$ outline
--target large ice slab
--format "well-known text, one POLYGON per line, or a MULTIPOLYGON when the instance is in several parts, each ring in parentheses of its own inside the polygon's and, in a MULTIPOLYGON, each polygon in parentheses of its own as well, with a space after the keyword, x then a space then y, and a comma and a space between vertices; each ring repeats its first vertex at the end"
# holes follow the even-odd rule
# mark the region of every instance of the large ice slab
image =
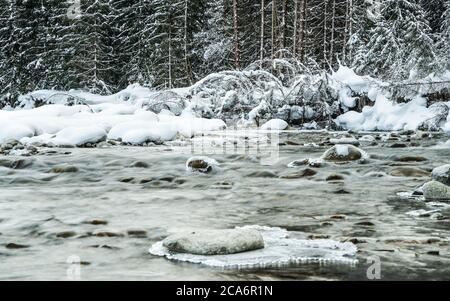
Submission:
POLYGON ((353 244, 349 242, 342 243, 332 240, 308 240, 289 238, 289 233, 286 229, 258 226, 247 226, 242 229, 252 229, 260 232, 264 240, 265 248, 257 250, 241 253, 225 255, 214 255, 210 256, 171 252, 163 246, 162 241, 152 245, 149 251, 153 255, 166 257, 167 259, 206 265, 214 267, 233 268, 250 268, 273 267, 286 265, 316 262, 325 263, 333 263, 356 264, 357 260, 354 257, 357 251, 357 247, 353 244))

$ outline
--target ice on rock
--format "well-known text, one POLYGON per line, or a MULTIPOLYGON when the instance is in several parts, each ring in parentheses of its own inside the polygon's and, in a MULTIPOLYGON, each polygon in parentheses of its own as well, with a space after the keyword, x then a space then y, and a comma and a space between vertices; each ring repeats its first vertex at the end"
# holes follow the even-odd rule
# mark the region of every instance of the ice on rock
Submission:
POLYGON ((272 119, 261 126, 261 129, 264 130, 284 130, 288 127, 288 123, 281 119, 272 119))
POLYGON ((184 253, 172 252, 164 246, 162 241, 152 245, 149 251, 153 255, 166 257, 168 259, 205 265, 214 267, 233 268, 248 268, 275 267, 285 265, 297 264, 313 262, 332 263, 356 264, 357 260, 353 257, 356 255, 357 249, 355 245, 349 242, 343 243, 331 240, 306 240, 289 238, 289 233, 284 229, 259 226, 247 226, 236 229, 246 229, 256 231, 260 233, 264 241, 264 248, 246 252, 224 255, 199 255, 184 253))

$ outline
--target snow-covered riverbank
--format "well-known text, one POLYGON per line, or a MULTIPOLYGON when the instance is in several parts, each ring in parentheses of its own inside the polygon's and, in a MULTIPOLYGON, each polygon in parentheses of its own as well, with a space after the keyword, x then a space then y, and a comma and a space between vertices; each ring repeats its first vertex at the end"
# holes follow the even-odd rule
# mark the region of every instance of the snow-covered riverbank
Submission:
MULTIPOLYGON (((154 91, 137 85, 133 85, 115 95, 103 96, 77 91, 64 92, 58 91, 36 91, 21 97, 16 108, 7 107, 0 111, 0 144, 12 138, 26 144, 35 143, 51 144, 57 146, 68 145, 77 146, 102 141, 108 138, 135 144, 170 141, 180 136, 188 138, 210 131, 222 130, 229 126, 257 128, 262 125, 262 129, 285 129, 288 123, 294 125, 299 120, 305 121, 302 126, 306 128, 316 128, 321 127, 314 120, 321 120, 320 116, 326 113, 337 116, 334 120, 333 126, 357 131, 364 130, 394 131, 423 129, 450 132, 450 102, 441 102, 427 107, 427 101, 419 95, 412 96, 412 102, 397 104, 391 101, 383 83, 366 76, 358 76, 350 68, 342 67, 336 72, 327 76, 299 77, 288 87, 266 71, 225 72, 213 74, 190 87, 165 91, 154 91), (361 113, 355 111, 359 99, 355 94, 366 95, 373 105, 364 107, 361 113), (310 100, 302 106, 289 104, 298 96, 306 98, 309 94, 310 100), (326 94, 317 84, 327 79, 326 94), (320 99, 327 94, 329 99, 320 99), (335 109, 342 113, 331 113, 335 109)), ((330 127, 332 125, 328 122, 322 125, 330 127)))

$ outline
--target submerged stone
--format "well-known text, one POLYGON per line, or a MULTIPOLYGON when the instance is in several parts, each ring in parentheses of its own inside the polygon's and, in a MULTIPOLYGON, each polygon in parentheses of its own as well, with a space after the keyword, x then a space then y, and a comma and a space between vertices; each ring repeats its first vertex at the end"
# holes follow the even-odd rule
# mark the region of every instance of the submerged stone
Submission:
POLYGON ((273 178, 278 177, 277 174, 271 171, 256 171, 247 175, 247 177, 264 178, 273 178))
POLYGON ((395 157, 394 161, 401 162, 422 162, 427 161, 427 158, 420 156, 404 156, 396 158, 395 157))
POLYGON ((72 166, 68 165, 69 166, 56 166, 51 169, 51 172, 54 173, 71 173, 78 172, 79 170, 76 166, 72 166))
POLYGON ((309 177, 316 175, 317 173, 316 171, 308 168, 307 169, 301 170, 297 172, 281 175, 280 178, 287 179, 296 179, 300 178, 309 177))
POLYGON ((170 236, 163 241, 163 246, 173 252, 196 254, 197 255, 221 255, 238 253, 265 248, 264 247, 264 241, 262 236, 258 231, 249 229, 235 229, 231 230, 203 230, 187 233, 177 234, 170 236))
POLYGON ((391 176, 398 177, 426 177, 430 176, 430 172, 427 171, 420 168, 414 167, 402 166, 404 167, 397 167, 392 169, 390 173, 391 176))
POLYGON ((423 186, 423 194, 426 200, 450 200, 450 186, 448 186, 440 182, 436 181, 432 181, 427 183, 423 186))

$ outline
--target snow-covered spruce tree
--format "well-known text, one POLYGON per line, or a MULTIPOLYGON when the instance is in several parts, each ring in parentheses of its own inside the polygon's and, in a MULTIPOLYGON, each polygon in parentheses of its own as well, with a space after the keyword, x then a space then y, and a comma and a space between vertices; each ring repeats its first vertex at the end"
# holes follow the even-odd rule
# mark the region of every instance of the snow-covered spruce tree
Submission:
POLYGON ((381 3, 381 8, 376 25, 370 32, 371 37, 367 45, 362 45, 358 50, 356 59, 357 71, 363 73, 381 77, 387 79, 402 80, 428 74, 435 68, 435 60, 436 56, 430 27, 423 11, 417 0, 386 0, 381 3))
POLYGON ((304 57, 311 58, 320 63, 323 68, 327 69, 330 67, 337 67, 339 61, 343 61, 346 55, 348 42, 353 31, 353 25, 352 18, 354 6, 352 0, 330 0, 326 1, 318 0, 312 0, 305 3, 301 9, 305 10, 304 15, 305 21, 303 25, 305 27, 306 35, 303 45, 304 57))
POLYGON ((450 0, 446 0, 445 5, 445 11, 443 15, 443 21, 441 27, 441 31, 440 38, 438 43, 438 47, 440 52, 441 62, 441 70, 446 70, 444 69, 450 70, 450 0))
POLYGON ((442 24, 444 17, 443 13, 445 10, 445 0, 421 0, 421 5, 423 6, 425 13, 425 15, 430 25, 430 27, 433 33, 435 33, 440 32, 442 24))
POLYGON ((14 7, 11 0, 0 0, 0 108, 12 104, 12 95, 9 93, 15 93, 11 90, 16 74, 11 57, 13 48, 11 48, 13 27, 13 11, 14 7))
POLYGON ((149 59, 152 67, 152 75, 155 79, 155 85, 160 88, 172 88, 176 86, 182 85, 188 81, 183 65, 182 56, 183 58, 183 41, 184 33, 183 29, 184 21, 184 0, 171 1, 163 0, 155 0, 148 3, 152 12, 150 17, 150 21, 153 25, 153 33, 148 41, 148 45, 150 49, 150 55, 149 59))
POLYGON ((69 81, 67 77, 63 75, 67 72, 66 67, 70 58, 70 51, 72 44, 66 39, 66 35, 70 34, 71 30, 71 23, 66 15, 70 5, 67 1, 53 0, 48 0, 45 4, 49 13, 49 17, 46 21, 45 30, 47 38, 46 39, 46 50, 42 56, 45 67, 45 82, 42 86, 42 88, 64 90, 69 89, 73 87, 73 83, 69 81))
POLYGON ((8 94, 10 99, 15 99, 19 94, 46 86, 47 81, 46 72, 47 67, 44 61, 44 56, 48 50, 48 40, 49 38, 46 25, 47 21, 50 16, 50 11, 39 1, 3 1, 1 5, 2 7, 2 19, 6 21, 2 24, 2 33, 1 55, 4 59, 1 68, 2 85, 0 94, 8 94))
POLYGON ((218 72, 231 69, 233 60, 232 56, 233 46, 232 21, 229 16, 231 7, 229 4, 230 1, 222 0, 216 1, 208 1, 206 12, 206 20, 205 29, 196 34, 196 38, 203 42, 204 48, 201 69, 202 67, 202 74, 206 75, 212 72, 218 72))
POLYGON ((74 88, 79 88, 88 90, 96 93, 107 94, 112 92, 115 88, 114 84, 117 80, 117 72, 116 57, 114 56, 113 41, 114 38, 111 26, 112 8, 109 0, 88 0, 80 2, 82 5, 81 14, 75 18, 70 20, 71 24, 71 31, 64 38, 66 45, 70 45, 70 57, 66 67, 66 75, 74 88))
POLYGON ((119 87, 125 87, 132 83, 138 83, 144 86, 152 86, 154 79, 151 71, 152 67, 149 60, 150 52, 148 41, 152 38, 154 28, 150 18, 152 12, 149 4, 151 0, 118 0, 112 2, 114 14, 111 25, 115 37, 113 43, 114 56, 116 58, 120 75, 117 83, 119 87))
POLYGON ((346 48, 343 57, 343 62, 349 65, 353 65, 355 61, 358 61, 358 49, 367 45, 371 37, 371 31, 374 27, 378 18, 377 14, 378 10, 377 5, 374 1, 358 0, 351 0, 348 9, 348 15, 349 19, 347 27, 347 34, 348 38, 346 48))
POLYGON ((207 29, 207 9, 208 7, 207 0, 184 0, 183 29, 183 63, 187 80, 186 84, 192 85, 196 81, 204 77, 208 73, 204 73, 202 66, 204 54, 204 49, 205 43, 202 38, 202 33, 207 29))

